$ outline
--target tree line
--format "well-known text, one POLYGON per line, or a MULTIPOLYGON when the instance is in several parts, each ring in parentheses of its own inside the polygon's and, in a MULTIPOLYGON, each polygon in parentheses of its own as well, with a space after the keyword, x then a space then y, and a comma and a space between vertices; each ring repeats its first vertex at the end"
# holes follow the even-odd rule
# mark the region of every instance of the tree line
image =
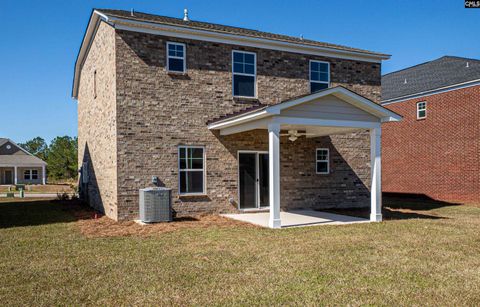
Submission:
POLYGON ((53 139, 49 145, 45 141, 42 137, 36 137, 24 143, 20 143, 19 145, 30 153, 47 162, 47 170, 48 178, 53 180, 66 179, 76 179, 78 175, 78 164, 77 160, 78 144, 77 137, 60 136, 53 139))

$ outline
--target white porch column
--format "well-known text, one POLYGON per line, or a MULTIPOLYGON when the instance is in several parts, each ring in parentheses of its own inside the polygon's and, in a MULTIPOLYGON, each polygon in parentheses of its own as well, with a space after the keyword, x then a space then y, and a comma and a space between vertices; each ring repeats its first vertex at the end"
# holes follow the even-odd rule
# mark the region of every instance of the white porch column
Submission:
POLYGON ((382 199, 381 176, 381 127, 370 129, 370 135, 371 157, 371 208, 370 221, 374 222, 378 222, 382 221, 382 214, 381 210, 382 206, 382 199))
POLYGON ((17 170, 17 166, 14 166, 14 182, 15 186, 17 183, 17 179, 18 175, 17 170))
POLYGON ((276 123, 272 123, 268 125, 269 141, 269 203, 270 210, 269 217, 269 228, 281 228, 280 209, 280 135, 280 124, 276 123))
POLYGON ((45 165, 43 165, 42 168, 42 184, 45 185, 46 183, 46 176, 45 165))

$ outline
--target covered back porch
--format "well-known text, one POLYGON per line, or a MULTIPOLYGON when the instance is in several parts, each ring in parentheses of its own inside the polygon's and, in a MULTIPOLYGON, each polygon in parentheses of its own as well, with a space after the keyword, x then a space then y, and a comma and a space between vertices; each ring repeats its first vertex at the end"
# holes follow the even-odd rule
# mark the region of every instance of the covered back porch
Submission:
MULTIPOLYGON (((345 134, 360 131, 368 131, 370 138, 370 155, 371 179, 370 192, 371 221, 381 221, 381 122, 401 120, 400 116, 365 98, 343 87, 334 87, 312 94, 285 101, 272 106, 265 106, 242 114, 229 116, 219 120, 212 122, 208 126, 210 130, 218 130, 220 135, 225 136, 260 129, 268 130, 268 151, 263 154, 266 158, 268 175, 267 182, 269 187, 264 189, 269 195, 264 198, 268 204, 268 226, 272 228, 279 228, 283 225, 280 211, 281 197, 280 184, 281 180, 280 173, 280 154, 281 150, 280 141, 280 136, 287 136, 293 147, 297 138, 315 138, 324 136, 345 134)), ((329 173, 330 158, 328 150, 316 149, 316 174, 329 173)), ((259 181, 258 175, 255 180, 259 181)), ((259 159, 257 155, 257 164, 259 159)))
POLYGON ((46 185, 46 172, 45 165, 31 164, 18 164, 14 165, 2 164, 0 167, 0 185, 6 185, 29 184, 39 184, 46 185))

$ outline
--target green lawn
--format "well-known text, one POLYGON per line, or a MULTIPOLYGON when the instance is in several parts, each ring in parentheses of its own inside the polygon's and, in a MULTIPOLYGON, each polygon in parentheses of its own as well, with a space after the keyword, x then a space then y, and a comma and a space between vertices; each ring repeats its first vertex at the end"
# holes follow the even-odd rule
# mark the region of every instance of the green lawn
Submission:
POLYGON ((458 206, 430 202, 423 204, 429 210, 419 211, 420 202, 386 200, 386 214, 393 219, 380 223, 339 226, 325 226, 272 230, 236 224, 206 227, 188 227, 146 236, 138 235, 106 237, 85 236, 81 231, 82 222, 93 225, 104 220, 77 221, 78 217, 71 205, 52 201, 27 201, 12 203, 0 199, 0 300, 3 305, 209 305, 277 305, 480 305, 480 208, 473 206, 458 206), (408 209, 399 212, 399 206, 408 209))

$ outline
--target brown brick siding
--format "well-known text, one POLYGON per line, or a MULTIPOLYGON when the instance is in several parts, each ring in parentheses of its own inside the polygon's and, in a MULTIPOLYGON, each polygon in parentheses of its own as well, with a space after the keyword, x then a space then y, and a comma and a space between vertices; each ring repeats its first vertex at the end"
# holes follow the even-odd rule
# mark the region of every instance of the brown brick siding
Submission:
POLYGON ((448 201, 478 202, 480 198, 480 142, 480 86, 476 86, 387 105, 389 109, 403 116, 403 120, 398 123, 387 123, 382 125, 383 131, 382 151, 383 157, 383 191, 388 192, 424 194, 433 198, 448 201), (416 102, 427 101, 427 118, 422 120, 416 120, 416 102))
POLYGON ((88 186, 88 200, 95 208, 106 213, 110 218, 117 219, 117 165, 116 142, 116 110, 115 41, 115 30, 110 26, 102 22, 99 27, 94 40, 82 69, 78 100, 78 159, 80 168, 83 161, 88 161, 90 182, 88 186), (95 69, 97 73, 97 97, 94 99, 93 82, 93 76, 95 69))
MULTIPOLYGON (((123 31, 116 31, 117 114, 118 178, 118 219, 130 219, 136 217, 138 210, 138 189, 150 185, 151 177, 158 176, 162 184, 174 189, 175 210, 182 215, 204 212, 224 212, 236 209, 227 201, 231 197, 237 200, 237 170, 236 153, 237 149, 268 150, 266 132, 250 132, 224 137, 220 137, 208 130, 205 124, 208 120, 254 104, 272 104, 309 92, 308 69, 309 59, 328 60, 331 64, 331 75, 332 85, 340 84, 376 101, 380 98, 380 65, 376 64, 318 57, 275 51, 178 39, 170 39, 160 36, 123 31), (207 195, 203 197, 177 197, 178 179, 177 145, 205 145, 207 158, 207 195), (231 52, 234 48, 257 52, 257 76, 258 100, 241 100, 232 98, 231 52), (168 40, 187 43, 187 75, 168 75, 165 70, 165 45, 168 40)), ((282 206, 332 206, 340 204, 344 206, 366 205, 369 170, 368 137, 364 132, 350 137, 334 136, 332 142, 327 138, 295 141, 295 146, 282 140, 282 206), (328 144, 332 148, 333 174, 326 176, 316 175, 314 166, 315 148, 318 144, 328 144)))

